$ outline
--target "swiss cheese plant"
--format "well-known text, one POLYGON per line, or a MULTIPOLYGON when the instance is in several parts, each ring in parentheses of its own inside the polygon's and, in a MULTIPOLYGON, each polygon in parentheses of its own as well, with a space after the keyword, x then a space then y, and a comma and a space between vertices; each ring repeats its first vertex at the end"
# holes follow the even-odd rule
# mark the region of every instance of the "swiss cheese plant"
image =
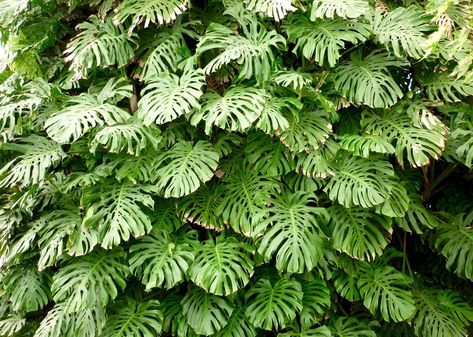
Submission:
POLYGON ((464 337, 473 335, 473 3, 465 0, 0 0, 0 337, 261 337, 464 337))

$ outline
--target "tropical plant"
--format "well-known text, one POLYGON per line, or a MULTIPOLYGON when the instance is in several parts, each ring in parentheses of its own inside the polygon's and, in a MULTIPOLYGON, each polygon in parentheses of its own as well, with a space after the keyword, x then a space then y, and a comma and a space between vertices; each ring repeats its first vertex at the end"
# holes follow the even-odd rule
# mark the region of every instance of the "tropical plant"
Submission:
POLYGON ((466 0, 4 0, 0 0, 0 295, 0 337, 270 337, 466 337, 473 334, 473 6, 466 0))

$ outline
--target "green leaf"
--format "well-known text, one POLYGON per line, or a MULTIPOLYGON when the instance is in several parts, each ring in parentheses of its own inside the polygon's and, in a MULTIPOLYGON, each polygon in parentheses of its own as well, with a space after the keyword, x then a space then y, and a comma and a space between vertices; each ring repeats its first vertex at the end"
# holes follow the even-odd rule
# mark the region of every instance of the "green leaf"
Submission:
POLYGON ((392 188, 388 197, 382 204, 375 206, 375 210, 377 213, 391 217, 405 217, 406 212, 410 211, 409 206, 411 202, 406 189, 399 181, 394 180, 393 182, 392 188))
POLYGON ((251 11, 259 13, 263 13, 272 18, 277 22, 282 20, 288 13, 296 10, 297 8, 293 6, 293 0, 282 0, 284 1, 276 0, 245 0, 246 8, 251 11))
POLYGON ((125 277, 129 274, 128 268, 124 263, 125 253, 119 250, 111 251, 97 250, 82 257, 72 259, 62 266, 54 276, 51 289, 54 294, 54 301, 58 302, 65 301, 67 313, 76 313, 88 308, 92 308, 96 306, 105 306, 110 302, 114 300, 118 294, 119 289, 124 289, 126 285, 125 277))
POLYGON ((189 278, 197 285, 202 288, 207 292, 214 294, 227 296, 244 287, 249 283, 253 270, 254 264, 249 255, 253 250, 252 246, 238 242, 237 238, 220 236, 216 240, 210 239, 196 247, 195 258, 188 272, 189 278))
POLYGON ((442 124, 433 125, 429 128, 425 127, 415 127, 410 117, 403 111, 401 106, 394 108, 390 110, 386 110, 381 114, 364 111, 362 115, 361 125, 367 133, 382 137, 387 141, 394 144, 396 157, 400 165, 404 166, 404 158, 407 157, 408 162, 414 167, 421 167, 430 163, 430 158, 438 159, 445 146, 445 132, 442 124))
POLYGON ((332 67, 337 63, 346 44, 351 44, 355 45, 363 42, 369 37, 370 33, 369 25, 365 23, 356 21, 351 22, 340 19, 330 20, 318 20, 312 21, 304 15, 293 15, 287 27, 288 41, 295 42, 294 53, 303 55, 307 59, 313 59, 322 66, 325 65, 332 67))
POLYGON ((131 86, 126 83, 122 80, 111 79, 99 93, 84 93, 77 96, 69 97, 64 108, 51 116, 45 123, 45 128, 48 136, 60 143, 70 143, 74 142, 96 126, 111 125, 127 122, 125 121, 131 116, 125 111, 115 105, 113 101, 117 95, 130 96, 130 92, 131 86))
POLYGON ((298 153, 303 151, 310 152, 317 149, 326 142, 332 132, 332 126, 328 118, 329 117, 327 113, 323 111, 319 111, 303 110, 298 115, 286 116, 290 126, 280 134, 280 141, 284 144, 292 151, 298 153))
POLYGON ((438 226, 443 222, 437 217, 426 209, 419 195, 412 194, 408 196, 410 200, 408 207, 408 210, 402 218, 395 218, 394 220, 396 224, 406 232, 414 232, 418 234, 422 234, 424 229, 430 229, 434 228, 438 226))
POLYGON ((265 215, 266 203, 269 202, 269 196, 274 194, 279 187, 275 180, 266 176, 259 175, 258 172, 247 167, 241 167, 234 174, 230 174, 222 179, 222 187, 225 191, 223 199, 216 211, 235 231, 249 237, 257 235, 256 229, 265 215))
POLYGON ((336 15, 343 18, 356 18, 368 13, 370 10, 370 6, 368 1, 364 0, 314 0, 312 4, 310 16, 311 21, 317 18, 329 18, 333 19, 336 15))
POLYGON ((31 135, 27 138, 21 139, 21 144, 14 144, 23 153, 11 161, 4 165, 0 171, 2 178, 0 182, 0 187, 12 186, 19 183, 21 187, 29 186, 40 182, 44 180, 49 169, 55 166, 66 157, 66 155, 59 144, 54 141, 49 140, 43 137, 35 135, 31 135))
POLYGON ((176 22, 172 30, 168 31, 160 31, 157 40, 153 40, 153 49, 147 54, 144 66, 141 75, 144 81, 148 82, 153 80, 161 73, 168 73, 175 72, 180 61, 184 60, 184 55, 182 55, 182 50, 187 50, 187 47, 183 34, 184 33, 191 36, 195 33, 186 29, 182 26, 178 26, 176 22))
POLYGON ((283 333, 279 333, 277 337, 332 337, 331 332, 329 328, 325 326, 318 326, 320 327, 312 328, 304 329, 304 328, 299 331, 291 331, 283 333))
POLYGON ((242 79, 248 79, 255 76, 259 83, 268 79, 271 73, 275 57, 271 48, 282 49, 286 42, 283 36, 279 35, 275 30, 268 30, 256 20, 252 20, 249 24, 240 26, 245 36, 239 35, 233 30, 217 23, 211 23, 207 29, 206 33, 200 40, 197 46, 196 53, 199 56, 206 52, 217 49, 220 52, 205 66, 204 70, 206 74, 210 74, 233 62, 241 65, 238 69, 238 77, 242 79))
POLYGON ((82 219, 76 210, 58 210, 50 212, 43 217, 44 224, 39 232, 39 236, 38 245, 40 249, 40 255, 38 263, 38 268, 40 272, 47 267, 54 265, 58 259, 60 259, 67 249, 66 245, 68 237, 76 230, 81 230, 82 219))
POLYGON ((279 329, 286 327, 287 324, 295 318, 297 309, 299 312, 302 308, 302 290, 301 286, 297 281, 280 278, 274 285, 267 279, 261 279, 254 284, 246 294, 248 306, 245 312, 250 322, 255 326, 266 330, 279 329))
MULTIPOLYGON (((312 75, 308 73, 302 73, 298 71, 288 70, 280 70, 275 73, 272 80, 279 85, 285 87, 290 88, 296 92, 300 92, 302 89, 311 85, 313 81, 312 75)), ((279 99, 277 98, 273 100, 282 102, 293 103, 302 106, 299 101, 298 101, 293 98, 287 97, 284 99, 279 99)))
POLYGON ((322 224, 326 223, 328 215, 325 209, 313 206, 315 202, 314 198, 309 194, 299 192, 292 194, 286 193, 278 197, 272 201, 273 206, 267 210, 272 214, 267 219, 263 220, 258 227, 258 231, 262 231, 270 224, 270 228, 264 233, 259 245, 258 252, 265 257, 268 261, 275 255, 276 269, 290 273, 302 273, 313 269, 322 256, 323 234, 320 228, 322 224))
POLYGON ((208 184, 202 186, 195 192, 179 200, 178 208, 182 218, 201 227, 219 231, 224 229, 225 225, 222 217, 217 214, 216 211, 223 197, 223 189, 218 185, 208 184))
MULTIPOLYGON (((331 306, 331 296, 330 291, 326 283, 321 279, 317 277, 311 280, 301 280, 303 296, 302 301, 302 310, 300 313, 300 322, 302 327, 308 328, 319 322, 323 318, 325 310, 331 306)), ((308 331, 303 333, 309 334, 308 331)), ((310 333, 316 333, 314 331, 310 333)))
POLYGON ((169 150, 162 155, 160 159, 165 165, 156 171, 157 187, 159 191, 163 192, 165 198, 174 197, 181 197, 189 194, 197 190, 202 183, 205 183, 211 179, 218 165, 219 155, 210 142, 206 141, 198 141, 195 145, 191 142, 185 141, 179 141, 169 150))
POLYGON ((205 133, 210 134, 213 126, 217 126, 228 131, 239 131, 243 132, 247 131, 263 112, 265 101, 269 96, 263 90, 249 87, 236 86, 226 91, 223 97, 215 93, 208 93, 203 96, 203 102, 201 110, 193 114, 191 118, 191 124, 196 125, 201 121, 205 121, 205 133))
POLYGON ((53 308, 47 312, 46 316, 41 322, 39 328, 35 331, 34 337, 61 337, 67 330, 71 322, 66 312, 67 308, 67 304, 63 302, 55 304, 53 308))
POLYGON ((377 267, 367 266, 361 270, 358 282, 359 291, 363 299, 363 304, 369 309, 372 314, 379 312, 385 321, 393 321, 398 322, 407 320, 412 317, 416 310, 414 299, 410 291, 403 289, 410 284, 408 277, 389 266, 377 267))
POLYGON ((246 307, 240 306, 235 309, 232 314, 227 324, 221 331, 216 334, 216 337, 239 337, 243 336, 248 337, 256 337, 257 333, 256 329, 248 320, 245 313, 246 307))
POLYGON ((163 124, 176 119, 182 115, 186 115, 194 109, 200 109, 199 98, 203 95, 202 87, 205 83, 205 78, 201 69, 194 70, 192 69, 186 69, 180 77, 171 73, 162 73, 156 76, 142 91, 142 97, 138 104, 138 115, 144 122, 147 126, 153 123, 159 124, 163 124))
POLYGON ((316 150, 308 153, 302 152, 297 155, 297 170, 302 174, 308 177, 313 178, 324 179, 330 176, 334 176, 335 174, 334 170, 331 166, 331 162, 335 157, 335 155, 339 149, 339 145, 331 139, 328 139, 325 143, 323 147, 320 147, 316 150))
POLYGON ((163 313, 163 331, 167 332, 173 336, 184 337, 198 337, 194 330, 190 327, 186 317, 183 315, 181 303, 183 296, 177 293, 168 293, 165 299, 161 301, 161 310, 163 313))
POLYGON ((385 12, 380 9, 376 10, 372 20, 373 32, 380 43, 385 45, 390 52, 392 50, 397 57, 403 57, 404 51, 408 56, 419 59, 423 57, 425 53, 426 39, 424 33, 431 31, 432 27, 429 23, 431 19, 422 12, 418 10, 416 6, 411 6, 407 8, 399 7, 386 14, 385 12))
POLYGON ((113 20, 116 23, 123 23, 130 17, 132 17, 131 25, 129 29, 130 33, 139 24, 144 23, 144 28, 148 27, 150 23, 160 24, 158 25, 167 24, 173 22, 177 17, 179 15, 186 11, 188 3, 187 0, 124 0, 115 10, 116 14, 113 20))
POLYGON ((24 327, 26 323, 26 319, 23 317, 19 315, 14 315, 6 317, 0 320, 0 335, 3 336, 14 336, 18 332, 24 327))
POLYGON ((403 96, 403 92, 390 74, 389 67, 401 67, 407 64, 387 55, 384 51, 376 50, 363 57, 361 49, 350 54, 350 60, 344 62, 336 67, 333 74, 333 78, 335 89, 341 92, 344 97, 354 104, 364 104, 371 107, 378 108, 386 108, 393 105, 403 96))
POLYGON ((182 282, 185 278, 187 272, 194 259, 194 253, 192 247, 195 241, 195 233, 191 232, 178 236, 172 234, 165 230, 154 230, 148 235, 142 238, 135 244, 130 247, 130 251, 131 255, 129 259, 130 269, 135 276, 139 277, 142 283, 146 285, 146 291, 156 287, 162 287, 169 289, 182 282))
POLYGON ((290 152, 285 145, 283 145, 276 137, 270 137, 263 133, 259 132, 248 135, 247 144, 245 148, 245 152, 250 163, 255 165, 255 169, 267 176, 278 177, 286 174, 294 170, 295 166, 292 156, 290 152))
POLYGON ((287 112, 287 114, 291 114, 295 115, 300 111, 302 107, 302 103, 294 98, 276 98, 272 97, 271 99, 266 101, 264 108, 262 112, 256 125, 256 128, 259 129, 268 134, 279 134, 285 130, 289 127, 289 122, 285 116, 287 112))
POLYGON ((159 309, 159 301, 153 300, 138 302, 129 298, 125 301, 116 302, 112 309, 112 313, 108 319, 104 330, 100 336, 103 337, 154 337, 161 334, 163 317, 161 312, 159 309))
POLYGON ((40 273, 34 268, 21 267, 19 266, 10 269, 2 279, 2 282, 12 304, 12 308, 17 312, 32 312, 40 310, 48 304, 51 297, 50 285, 51 283, 51 278, 49 274, 44 272, 40 273))
POLYGON ((388 245, 389 241, 388 236, 392 235, 392 223, 391 219, 362 208, 346 208, 342 206, 336 205, 329 208, 329 212, 331 217, 331 223, 333 246, 334 248, 347 254, 356 259, 370 261, 383 254, 383 249, 388 245))
POLYGON ((426 90, 428 99, 432 101, 457 102, 462 100, 460 96, 469 96, 473 95, 473 86, 472 81, 465 77, 459 78, 454 78, 445 73, 434 72, 432 71, 427 74, 424 78, 420 78, 419 80, 426 90))
POLYGON ((372 135, 368 134, 360 135, 356 135, 348 134, 341 137, 340 143, 341 148, 351 152, 355 155, 360 156, 367 158, 369 157, 371 153, 389 154, 393 154, 395 152, 395 148, 386 140, 382 137, 378 135, 372 135))
POLYGON ((413 321, 416 335, 422 337, 441 337, 445 336, 458 337, 463 337, 467 335, 466 328, 473 319, 473 312, 470 306, 464 302, 458 294, 450 290, 442 290, 429 288, 414 290, 414 295, 416 299, 416 303, 418 308, 416 315, 413 321))
POLYGON ((187 318, 189 325, 199 334, 207 336, 211 335, 219 331, 226 326, 234 310, 234 309, 225 299, 212 294, 208 294, 203 290, 197 287, 191 287, 182 300, 182 312, 187 318))
POLYGON ((392 167, 388 162, 375 159, 367 159, 359 157, 342 157, 334 166, 335 172, 335 176, 331 177, 324 190, 332 201, 336 201, 346 207, 359 206, 365 208, 375 206, 382 203, 387 199, 392 188, 391 178, 394 174, 392 167))
POLYGON ((151 231, 151 222, 148 216, 142 209, 141 205, 146 207, 152 209, 154 205, 154 201, 151 196, 145 193, 150 191, 150 187, 128 184, 127 183, 120 185, 114 185, 111 187, 102 186, 101 188, 94 187, 88 190, 85 196, 88 203, 88 207, 86 215, 84 219, 86 225, 98 229, 101 239, 101 247, 109 249, 123 241, 128 241, 132 235, 136 238, 144 235, 151 231))
POLYGON ((358 320, 359 319, 348 317, 340 317, 329 327, 332 333, 332 337, 376 337, 376 334, 366 322, 358 320))
POLYGON ((452 270, 458 275, 469 279, 473 281, 473 212, 466 214, 459 214, 452 221, 448 221, 443 223, 437 227, 435 238, 435 245, 442 255, 447 259, 446 266, 448 270, 452 270))
POLYGON ((99 67, 115 66, 122 67, 126 65, 134 55, 133 44, 135 44, 135 39, 136 35, 128 36, 122 26, 116 25, 109 19, 102 20, 96 16, 90 16, 90 22, 82 22, 76 27, 82 31, 71 40, 68 44, 64 53, 66 56, 64 60, 71 63, 69 69, 75 73, 74 78, 78 79, 86 77, 88 69, 99 67))
POLYGON ((127 153, 131 155, 139 156, 141 152, 150 149, 156 149, 158 145, 161 141, 159 129, 155 127, 145 126, 139 121, 126 122, 128 123, 110 125, 103 128, 96 134, 91 144, 90 149, 91 152, 95 152, 99 144, 106 148, 109 152, 116 153, 122 153, 125 149, 127 153))

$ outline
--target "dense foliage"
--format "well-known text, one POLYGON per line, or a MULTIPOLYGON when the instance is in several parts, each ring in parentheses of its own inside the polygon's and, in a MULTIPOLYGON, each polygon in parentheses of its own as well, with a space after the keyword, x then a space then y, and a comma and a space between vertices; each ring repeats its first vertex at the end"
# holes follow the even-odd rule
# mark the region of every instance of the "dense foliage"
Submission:
POLYGON ((0 336, 28 337, 124 337, 189 336, 244 337, 267 336, 294 337, 465 337, 473 317, 473 8, 469 0, 199 0, 0 0, 1 37, 4 63, 0 78, 0 202, 0 336))

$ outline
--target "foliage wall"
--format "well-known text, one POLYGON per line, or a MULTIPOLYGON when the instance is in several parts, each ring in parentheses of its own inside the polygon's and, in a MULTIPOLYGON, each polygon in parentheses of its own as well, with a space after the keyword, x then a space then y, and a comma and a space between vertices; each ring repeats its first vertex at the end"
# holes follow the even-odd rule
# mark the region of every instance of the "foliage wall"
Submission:
POLYGON ((387 1, 349 0, 124 0, 0 0, 3 67, 0 76, 0 200, 0 318, 0 336, 69 337, 111 337, 202 336, 231 337, 277 336, 284 337, 464 337, 473 318, 473 102, 473 8, 469 0, 387 1))

